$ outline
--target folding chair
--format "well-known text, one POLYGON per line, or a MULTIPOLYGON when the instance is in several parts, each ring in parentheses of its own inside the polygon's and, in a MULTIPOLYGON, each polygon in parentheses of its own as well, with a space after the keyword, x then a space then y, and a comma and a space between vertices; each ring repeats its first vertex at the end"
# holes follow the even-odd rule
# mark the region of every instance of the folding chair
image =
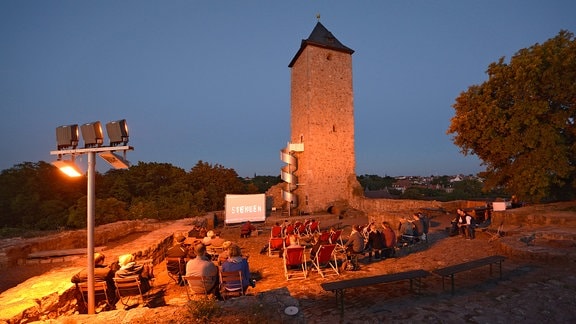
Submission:
POLYGON ((202 295, 207 296, 209 293, 208 289, 211 288, 207 286, 209 282, 208 278, 201 276, 183 276, 182 278, 186 284, 186 289, 188 300, 192 299, 191 297, 195 295, 202 295), (198 286, 202 287, 199 290, 198 286), (200 283, 200 285, 196 284, 200 283))
POLYGON ((268 256, 272 256, 274 252, 276 252, 280 253, 280 252, 284 247, 284 239, 281 237, 274 237, 270 238, 268 246, 268 256))
POLYGON ((332 233, 329 240, 330 244, 335 244, 337 245, 337 249, 341 251, 345 251, 343 239, 342 241, 342 235, 341 235, 343 230, 337 230, 333 232, 332 233))
POLYGON ((269 237, 273 238, 282 237, 282 227, 280 226, 276 226, 276 225, 271 228, 271 236, 269 237))
POLYGON ((306 260, 304 251, 304 247, 291 247, 284 249, 284 255, 283 259, 285 275, 287 280, 294 279, 307 279, 307 271, 306 260))
POLYGON ((295 231, 295 226, 292 224, 290 224, 286 226, 284 236, 293 235, 295 231))
POLYGON ((330 238, 331 236, 330 232, 321 232, 320 234, 319 241, 322 242, 330 242, 330 238))
POLYGON ((311 235, 315 233, 316 232, 320 232, 319 226, 319 222, 317 221, 313 221, 315 222, 311 222, 308 227, 308 234, 311 235))
POLYGON ((244 291, 242 283, 242 275, 241 271, 222 272, 221 270, 220 275, 220 294, 225 301, 228 296, 245 296, 244 291))
POLYGON ((116 287, 116 291, 118 298, 125 307, 133 306, 133 303, 131 306, 130 301, 132 298, 141 299, 143 304, 146 305, 146 299, 147 295, 144 294, 142 289, 140 280, 138 276, 131 276, 123 278, 113 278, 116 287))
POLYGON ((339 275, 338 267, 337 262, 335 251, 336 246, 334 243, 329 245, 322 245, 318 250, 312 263, 316 268, 318 272, 324 279, 325 275, 322 269, 332 269, 335 273, 335 275, 339 275))
POLYGON ((482 232, 486 233, 491 236, 490 237, 489 242, 491 242, 500 238, 504 236, 504 232, 503 228, 504 226, 504 222, 502 222, 497 229, 496 232, 492 232, 489 228, 482 228, 482 232))
POLYGON ((175 281, 176 284, 180 284, 182 276, 185 274, 186 270, 185 271, 186 264, 185 260, 183 258, 167 257, 166 258, 166 266, 168 275, 171 279, 175 281))
MULTIPOLYGON (((111 299, 108 295, 108 286, 106 281, 95 281, 94 284, 94 294, 96 302, 99 298, 104 299, 108 307, 112 307, 111 303, 111 299)), ((86 308, 88 308, 87 296, 88 294, 88 282, 83 282, 81 283, 76 283, 76 286, 82 298, 82 300, 86 308)))

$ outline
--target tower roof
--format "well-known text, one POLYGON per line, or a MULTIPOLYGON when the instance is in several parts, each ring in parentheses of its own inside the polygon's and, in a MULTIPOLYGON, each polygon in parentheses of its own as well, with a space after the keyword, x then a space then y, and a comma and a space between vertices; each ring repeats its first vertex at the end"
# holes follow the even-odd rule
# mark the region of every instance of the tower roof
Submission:
POLYGON ((290 63, 288 67, 292 67, 293 65, 307 45, 312 45, 326 48, 347 53, 351 54, 355 52, 354 51, 341 43, 338 39, 319 22, 317 24, 308 38, 309 39, 302 40, 300 48, 290 63))

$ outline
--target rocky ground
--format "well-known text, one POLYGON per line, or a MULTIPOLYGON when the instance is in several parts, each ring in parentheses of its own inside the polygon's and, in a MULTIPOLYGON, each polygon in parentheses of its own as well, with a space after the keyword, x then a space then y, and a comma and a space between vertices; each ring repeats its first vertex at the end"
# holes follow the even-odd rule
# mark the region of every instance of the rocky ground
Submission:
MULTIPOLYGON (((449 290, 443 290, 441 278, 433 276, 423 279, 423 287, 419 294, 410 291, 407 281, 346 290, 344 315, 340 313, 333 293, 323 291, 320 286, 322 282, 418 269, 431 271, 438 268, 503 252, 499 240, 490 241, 487 234, 478 232, 476 240, 466 240, 460 237, 449 237, 445 230, 449 223, 450 216, 433 218, 429 245, 424 244, 401 250, 396 258, 370 262, 362 260, 360 271, 344 272, 338 277, 322 278, 318 273, 311 271, 307 279, 286 281, 281 258, 259 254, 269 235, 265 228, 261 236, 239 239, 239 228, 223 228, 222 237, 237 242, 248 256, 251 268, 258 286, 249 289, 249 296, 224 302, 188 303, 185 290, 172 282, 166 275, 164 262, 155 267, 157 276, 149 307, 139 306, 126 311, 122 308, 93 315, 77 315, 59 318, 51 321, 61 323, 151 323, 211 322, 216 323, 242 322, 253 323, 359 323, 403 322, 450 323, 454 322, 495 323, 521 322, 528 323, 572 323, 576 321, 576 260, 572 257, 544 261, 540 259, 525 258, 509 255, 503 264, 501 281, 497 271, 491 277, 488 266, 456 275, 456 290, 453 296, 449 290), (285 315, 284 310, 289 306, 296 306, 299 311, 296 315, 285 315), (221 310, 211 317, 211 310, 221 310), (210 318, 198 319, 202 314, 210 318)), ((349 234, 351 224, 368 222, 361 218, 343 219, 344 234, 349 234)), ((575 251, 574 243, 551 247, 575 251)), ((321 226, 328 226, 330 222, 323 222, 321 226)))

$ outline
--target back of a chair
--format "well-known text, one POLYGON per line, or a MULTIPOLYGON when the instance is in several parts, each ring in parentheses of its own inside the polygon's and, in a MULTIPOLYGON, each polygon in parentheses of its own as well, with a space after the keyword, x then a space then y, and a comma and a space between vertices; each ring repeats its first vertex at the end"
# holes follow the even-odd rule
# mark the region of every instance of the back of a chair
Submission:
POLYGON ((141 283, 138 276, 130 276, 123 278, 118 278, 116 277, 113 279, 118 293, 121 296, 142 295, 141 283))
POLYGON ((332 258, 333 253, 336 246, 336 244, 330 244, 326 245, 322 245, 318 250, 316 255, 316 259, 319 264, 321 264, 329 262, 332 258))
POLYGON ((282 227, 280 226, 273 226, 271 230, 271 238, 283 237, 282 236, 282 227))
POLYGON ((227 291, 232 292, 242 292, 243 295, 242 275, 241 271, 236 271, 224 272, 220 271, 220 277, 221 287, 227 291))
POLYGON ((340 240, 342 232, 342 230, 337 230, 333 232, 330 238, 330 243, 333 244, 337 244, 338 240, 340 240))
POLYGON ((317 221, 315 221, 311 223, 310 222, 309 229, 310 234, 312 234, 319 231, 319 222, 317 221))
POLYGON ((287 266, 291 266, 300 265, 304 262, 305 262, 304 255, 304 247, 290 247, 285 249, 285 262, 287 266))
MULTIPOLYGON (((106 282, 104 281, 95 281, 94 284, 94 296, 96 297, 101 296, 105 298, 107 303, 109 303, 108 291, 108 287, 106 282)), ((83 282, 81 283, 77 283, 76 285, 79 290, 83 300, 84 304, 87 305, 88 284, 87 282, 83 282)))
POLYGON ((284 247, 284 239, 280 237, 274 237, 269 240, 270 249, 273 250, 278 250, 284 247))
POLYGON ((205 277, 201 276, 183 276, 182 278, 186 281, 187 287, 193 294, 202 294, 207 295, 208 293, 208 289, 211 288, 206 285, 208 285, 208 281, 205 277), (199 287, 201 287, 199 292, 199 287))
POLYGON ((286 236, 294 234, 295 226, 292 224, 290 224, 286 226, 285 233, 286 236))
POLYGON ((168 273, 175 275, 183 275, 185 272, 185 268, 186 264, 184 259, 182 258, 170 257, 166 257, 166 265, 168 273))
POLYGON ((329 242, 331 234, 329 233, 331 232, 323 232, 320 234, 319 241, 322 242, 329 242))

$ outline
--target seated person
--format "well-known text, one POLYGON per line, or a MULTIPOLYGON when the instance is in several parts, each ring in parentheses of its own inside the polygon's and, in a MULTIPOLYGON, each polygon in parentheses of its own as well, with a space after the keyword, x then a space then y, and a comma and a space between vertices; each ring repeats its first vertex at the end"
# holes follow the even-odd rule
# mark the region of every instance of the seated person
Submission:
POLYGON ((250 221, 246 221, 241 227, 241 231, 240 236, 241 238, 245 238, 250 237, 252 232, 256 230, 256 226, 252 225, 250 221))
POLYGON ((383 254, 382 257, 387 258, 393 257, 395 253, 395 249, 397 242, 396 234, 392 228, 392 227, 389 222, 384 221, 382 224, 383 230, 382 228, 382 233, 384 244, 383 254))
POLYGON ((382 235, 373 222, 370 226, 370 230, 368 234, 369 259, 370 260, 372 259, 372 255, 373 251, 375 260, 381 260, 381 252, 385 246, 384 247, 383 237, 382 235))
POLYGON ((193 291, 197 293, 204 293, 204 291, 209 294, 215 294, 219 293, 217 288, 218 284, 218 269, 210 259, 206 255, 206 245, 199 243, 194 246, 196 258, 189 260, 186 265, 186 276, 203 276, 205 280, 204 285, 206 286, 202 286, 202 282, 196 281, 189 281, 188 284, 193 291))
POLYGON ((348 256, 348 259, 352 261, 352 270, 358 270, 359 268, 355 255, 363 253, 364 249, 364 238, 359 230, 361 230, 359 225, 353 225, 351 234, 344 246, 348 256))
MULTIPOLYGON (((114 271, 109 267, 104 264, 105 255, 100 253, 94 253, 94 282, 101 282, 103 281, 107 283, 107 293, 109 298, 112 298, 111 302, 114 302, 115 292, 114 283, 113 279, 115 271, 114 271)), ((71 278, 71 282, 76 284, 83 283, 88 281, 88 272, 86 268, 76 274, 71 278)))
POLYGON ((179 262, 171 261, 173 260, 167 261, 167 271, 173 275, 178 276, 178 282, 181 286, 183 283, 181 276, 185 270, 186 260, 190 257, 188 248, 183 245, 185 237, 179 234, 174 236, 174 240, 175 244, 167 250, 166 255, 167 258, 178 258, 181 260, 179 262))
POLYGON ((151 286, 149 281, 154 278, 153 269, 147 264, 144 265, 136 263, 133 254, 125 254, 120 256, 118 261, 120 268, 115 274, 115 278, 124 278, 137 275, 139 277, 141 288, 143 293, 149 290, 151 286))
POLYGON ((222 245, 222 247, 223 251, 218 255, 218 264, 220 265, 229 258, 229 248, 233 243, 230 241, 225 241, 222 245))
POLYGON ((247 259, 242 256, 240 247, 235 244, 231 244, 228 249, 229 256, 227 260, 222 263, 221 271, 224 272, 241 271, 242 277, 242 285, 244 293, 249 286, 255 287, 255 283, 251 280, 249 266, 247 259))
POLYGON ((352 253, 357 253, 355 254, 362 253, 364 250, 364 239, 361 233, 360 232, 360 226, 358 225, 353 225, 351 234, 344 246, 347 252, 352 253))

